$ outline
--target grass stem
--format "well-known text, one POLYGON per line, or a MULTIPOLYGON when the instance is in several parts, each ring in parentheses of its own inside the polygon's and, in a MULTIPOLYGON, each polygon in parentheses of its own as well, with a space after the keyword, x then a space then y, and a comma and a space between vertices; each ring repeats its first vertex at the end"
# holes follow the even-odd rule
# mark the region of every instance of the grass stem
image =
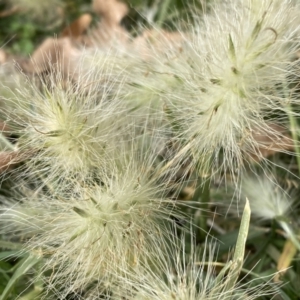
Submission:
POLYGON ((206 239, 207 229, 207 215, 206 215, 208 211, 210 199, 210 181, 209 177, 206 177, 199 175, 197 179, 196 188, 193 197, 192 201, 201 203, 200 209, 202 210, 201 215, 196 215, 198 219, 196 223, 198 227, 197 240, 197 242, 202 242, 206 239))

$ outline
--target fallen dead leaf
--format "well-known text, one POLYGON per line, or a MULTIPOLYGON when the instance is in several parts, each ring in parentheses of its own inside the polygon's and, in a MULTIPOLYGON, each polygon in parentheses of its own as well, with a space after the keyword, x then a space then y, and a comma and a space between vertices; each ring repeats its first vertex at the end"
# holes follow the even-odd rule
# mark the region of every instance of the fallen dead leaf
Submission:
POLYGON ((62 37, 78 38, 82 37, 80 36, 85 33, 90 25, 92 20, 92 16, 89 14, 84 14, 78 18, 62 31, 61 36, 62 37))
POLYGON ((181 52, 183 43, 184 43, 185 37, 184 35, 178 32, 171 32, 164 30, 158 30, 148 30, 144 31, 141 35, 134 39, 133 44, 136 51, 144 58, 151 58, 153 55, 153 51, 158 52, 165 52, 172 49, 179 53, 181 52))
POLYGON ((20 162, 21 161, 18 152, 6 151, 2 151, 4 152, 0 152, 0 173, 3 173, 10 169, 12 166, 20 162))
POLYGON ((45 71, 56 69, 66 76, 72 72, 73 68, 73 62, 75 61, 78 54, 78 50, 72 45, 70 38, 66 37, 61 39, 48 38, 35 50, 30 60, 22 64, 23 69, 28 73, 32 73, 39 74, 45 71))
POLYGON ((128 12, 128 8, 126 4, 116 0, 93 0, 93 4, 92 4, 94 12, 97 14, 107 23, 113 25, 118 25, 128 12))
POLYGON ((0 49, 0 64, 2 64, 6 62, 7 58, 7 56, 4 50, 2 49, 0 49))
POLYGON ((280 276, 284 275, 284 274, 290 266, 297 252, 297 249, 291 240, 287 240, 285 243, 284 248, 281 254, 277 263, 277 268, 278 272, 274 278, 275 283, 280 281, 280 276))
POLYGON ((89 36, 84 41, 86 45, 95 46, 102 49, 106 48, 110 48, 112 46, 118 47, 127 45, 129 39, 129 35, 127 31, 120 25, 121 20, 125 17, 129 10, 126 4, 115 0, 93 0, 93 9, 95 13, 99 15, 101 19, 98 26, 91 31, 89 36))
POLYGON ((0 18, 5 17, 7 17, 19 12, 19 8, 18 6, 14 6, 10 8, 0 12, 0 18))
POLYGON ((104 22, 100 22, 97 28, 91 31, 89 36, 83 40, 84 44, 88 46, 95 47, 102 49, 110 49, 112 46, 118 49, 121 47, 128 47, 129 35, 125 29, 118 25, 112 25, 108 23, 104 22))
POLYGON ((294 151, 294 143, 291 137, 285 128, 277 124, 269 123, 271 124, 267 124, 266 128, 260 128, 252 131, 252 137, 256 144, 256 149, 255 153, 251 153, 251 158, 258 162, 265 158, 266 158, 278 152, 290 151, 294 151))

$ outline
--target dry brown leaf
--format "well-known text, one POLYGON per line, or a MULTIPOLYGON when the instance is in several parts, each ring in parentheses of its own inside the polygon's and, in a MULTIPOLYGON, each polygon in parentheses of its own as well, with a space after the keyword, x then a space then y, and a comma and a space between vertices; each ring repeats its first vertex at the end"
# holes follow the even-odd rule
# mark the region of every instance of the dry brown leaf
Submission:
POLYGON ((11 16, 12 15, 18 12, 19 12, 19 8, 16 6, 14 6, 10 8, 0 12, 0 18, 5 17, 11 16))
POLYGON ((0 64, 2 64, 6 62, 7 58, 7 56, 4 50, 2 49, 0 49, 0 64))
POLYGON ((180 45, 183 41, 184 37, 181 33, 177 32, 172 32, 164 30, 145 30, 142 35, 135 39, 144 41, 153 46, 168 45, 172 45, 176 44, 180 45))
POLYGON ((67 75, 71 72, 73 68, 73 64, 78 54, 78 49, 74 48, 69 37, 59 38, 61 39, 48 38, 35 50, 30 61, 28 61, 22 65, 25 71, 29 73, 35 73, 39 74, 45 71, 52 70, 56 68, 65 75, 67 75))
POLYGON ((62 31, 61 37, 67 37, 76 38, 74 39, 81 37, 81 35, 85 33, 90 25, 92 20, 92 16, 89 14, 84 14, 78 18, 62 31))
POLYGON ((0 152, 0 173, 2 173, 8 170, 15 164, 21 161, 19 157, 19 153, 18 152, 6 151, 2 151, 4 152, 0 152))
POLYGON ((118 25, 112 25, 105 22, 101 22, 98 27, 93 30, 88 37, 84 39, 84 44, 88 46, 95 47, 95 46, 100 49, 104 49, 106 48, 110 49, 112 46, 116 48, 122 47, 126 47, 128 46, 129 36, 128 32, 120 26, 118 25))
POLYGON ((164 30, 145 30, 143 34, 134 39, 133 44, 136 51, 144 58, 148 58, 152 57, 153 50, 155 47, 155 51, 161 52, 165 52, 169 49, 176 49, 180 53, 183 44, 186 37, 180 33, 176 32, 171 32, 164 30))
POLYGON ((294 150, 294 143, 291 137, 285 128, 279 125, 270 123, 265 129, 261 128, 257 129, 258 130, 253 130, 252 135, 253 140, 257 143, 257 152, 251 154, 252 158, 257 162, 274 154, 278 152, 290 151, 294 150))
POLYGON ((128 42, 129 36, 128 32, 119 24, 123 18, 128 12, 128 8, 126 4, 115 0, 93 0, 93 9, 101 18, 101 20, 97 28, 96 28, 90 33, 89 37, 84 40, 85 44, 92 46, 96 46, 102 49, 107 47, 109 48, 112 46, 126 46, 128 42))
POLYGON ((93 0, 93 9, 98 15, 102 17, 102 20, 105 20, 105 22, 112 25, 116 25, 119 24, 124 17, 128 12, 128 8, 126 4, 118 1, 116 0, 93 0))
POLYGON ((275 283, 280 281, 280 276, 283 275, 290 266, 297 252, 297 249, 291 240, 287 240, 285 243, 283 251, 281 254, 277 263, 277 270, 279 271, 274 278, 275 283))

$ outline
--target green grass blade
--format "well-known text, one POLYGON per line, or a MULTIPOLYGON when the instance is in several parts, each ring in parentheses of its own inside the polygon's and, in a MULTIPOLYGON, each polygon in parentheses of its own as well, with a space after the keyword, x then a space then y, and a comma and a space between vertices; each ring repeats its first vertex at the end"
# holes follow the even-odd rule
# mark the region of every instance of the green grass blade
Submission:
POLYGON ((35 256, 30 256, 23 259, 23 262, 20 266, 14 273, 10 280, 6 286, 0 298, 0 300, 6 300, 9 296, 11 290, 19 279, 23 276, 34 266, 40 261, 40 258, 39 258, 35 256))

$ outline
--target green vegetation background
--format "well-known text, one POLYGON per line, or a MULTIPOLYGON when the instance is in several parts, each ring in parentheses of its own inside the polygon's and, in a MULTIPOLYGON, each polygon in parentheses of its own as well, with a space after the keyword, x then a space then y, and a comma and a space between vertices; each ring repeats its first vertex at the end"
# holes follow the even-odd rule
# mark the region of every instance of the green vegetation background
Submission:
MULTIPOLYGON (((64 0, 64 17, 50 24, 43 24, 32 20, 30 15, 22 14, 13 14, 6 17, 0 17, 0 45, 9 54, 21 56, 27 56, 31 54, 37 46, 47 37, 58 36, 62 30, 78 17, 84 13, 91 13, 94 17, 93 22, 97 22, 98 18, 93 14, 91 1, 83 0, 72 1, 70 0, 64 0)), ((268 224, 267 232, 264 228, 254 226, 250 227, 249 237, 247 243, 249 256, 244 266, 246 272, 250 270, 252 278, 262 277, 276 271, 276 262, 278 261, 286 242, 284 238, 278 236, 276 232, 277 229, 275 224, 268 224), (256 264, 257 260, 261 263, 256 264)), ((123 21, 124 26, 129 29, 133 28, 140 23, 145 24, 144 16, 151 8, 154 13, 153 21, 160 23, 168 27, 172 26, 172 21, 188 16, 187 12, 193 13, 193 10, 201 9, 200 1, 170 0, 128 0, 127 2, 130 8, 130 13, 123 21)), ((30 261, 25 253, 23 258, 16 260, 13 258, 7 259, 10 255, 14 256, 14 254, 20 250, 13 250, 0 252, 0 299, 15 300, 18 294, 27 287, 30 276, 24 276, 21 271, 16 272, 22 264, 25 267, 24 261, 27 261, 28 268, 35 262, 30 261), (4 299, 1 295, 10 283, 11 285, 10 293, 4 299)), ((274 299, 295 300, 300 299, 300 257, 298 255, 283 280, 284 284, 281 289, 281 295, 274 299)), ((219 237, 220 243, 218 257, 225 257, 229 255, 228 251, 234 247, 237 238, 239 221, 235 220, 225 221, 216 219, 216 221, 227 233, 219 237)), ((5 0, 0 0, 0 12, 4 11, 7 7, 5 0)), ((218 191, 212 191, 212 197, 216 197, 223 192, 219 189, 218 191)), ((33 299, 33 298, 29 296, 22 300, 33 299)), ((36 290, 29 290, 29 293, 34 293, 36 290)), ((38 288, 39 282, 33 285, 38 288)), ((52 1, 50 0, 40 0, 43 1, 52 1)))
MULTIPOLYGON (((89 13, 94 15, 93 21, 97 23, 97 18, 92 10, 92 1, 84 0, 63 0, 64 14, 61 18, 58 18, 49 24, 47 24, 33 20, 30 14, 15 13, 4 17, 0 17, 0 44, 8 53, 20 55, 28 55, 32 53, 37 45, 43 41, 45 37, 58 36, 62 30, 78 17, 84 13, 89 13)), ((133 28, 135 24, 145 22, 143 17, 150 9, 154 14, 153 21, 158 22, 165 22, 166 26, 174 18, 181 14, 185 15, 191 5, 195 9, 201 6, 200 1, 196 4, 192 1, 176 0, 166 0, 162 1, 152 0, 129 0, 125 2, 130 6, 130 13, 123 21, 123 25, 128 28, 133 28)), ((9 8, 5 0, 0 0, 0 14, 9 8)))

